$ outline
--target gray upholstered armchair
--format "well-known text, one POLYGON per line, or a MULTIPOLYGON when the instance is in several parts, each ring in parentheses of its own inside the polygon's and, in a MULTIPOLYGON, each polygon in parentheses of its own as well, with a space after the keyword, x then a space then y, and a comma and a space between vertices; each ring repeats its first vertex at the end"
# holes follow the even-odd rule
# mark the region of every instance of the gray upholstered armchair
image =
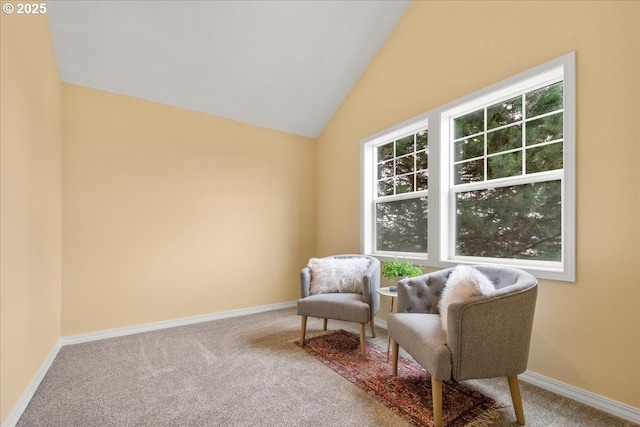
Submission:
POLYGON ((517 375, 526 371, 537 292, 537 279, 530 274, 519 269, 488 266, 474 267, 490 279, 497 288, 492 296, 479 296, 453 303, 448 306, 447 332, 442 328, 438 306, 439 299, 453 268, 402 280, 398 284, 398 312, 389 315, 387 322, 388 332, 393 341, 393 376, 397 375, 399 345, 431 374, 434 421, 437 427, 442 426, 442 381, 452 379, 456 381, 507 376, 518 424, 525 425, 517 375))
MULTIPOLYGON (((309 265, 301 270, 301 297, 297 302, 297 314, 301 316, 301 345, 304 347, 307 321, 308 316, 324 319, 323 329, 327 330, 327 319, 360 323, 361 354, 366 358, 366 350, 365 327, 368 322, 371 326, 372 336, 375 337, 374 317, 379 309, 379 296, 378 291, 380 283, 380 262, 374 257, 363 255, 337 255, 319 259, 314 259, 316 268, 315 273, 309 265), (321 274, 322 260, 343 260, 347 261, 351 259, 358 262, 362 269, 360 273, 355 275, 351 274, 353 279, 351 289, 314 291, 313 287, 321 274)), ((334 277, 341 278, 339 272, 334 269, 331 273, 334 277)), ((330 280, 332 275, 324 275, 330 280)))

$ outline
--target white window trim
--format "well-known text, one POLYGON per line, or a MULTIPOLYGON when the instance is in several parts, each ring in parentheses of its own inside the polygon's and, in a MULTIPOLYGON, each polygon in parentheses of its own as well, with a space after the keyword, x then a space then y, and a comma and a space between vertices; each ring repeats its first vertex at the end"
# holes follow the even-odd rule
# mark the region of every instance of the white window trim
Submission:
MULTIPOLYGON (((361 140, 361 251, 385 259, 402 257, 426 266, 444 268, 462 264, 487 264, 513 266, 530 272, 539 278, 567 281, 576 281, 575 232, 575 161, 576 157, 575 124, 576 100, 575 51, 473 93, 361 140), (453 229, 450 225, 453 220, 452 197, 449 191, 450 175, 443 178, 440 165, 448 165, 450 147, 443 150, 441 141, 447 139, 449 128, 442 124, 449 116, 475 110, 486 104, 488 99, 502 98, 507 99, 514 92, 529 90, 530 81, 541 76, 563 80, 564 92, 564 143, 564 159, 562 172, 553 171, 541 173, 550 176, 560 176, 562 188, 562 239, 563 245, 562 262, 552 262, 453 256, 451 247, 453 229), (384 141, 389 141, 428 125, 429 137, 429 216, 428 221, 429 237, 427 254, 374 252, 375 216, 372 200, 374 181, 373 147, 384 141)), ((500 185, 503 180, 495 180, 489 185, 500 185)), ((510 185, 519 180, 510 178, 510 185)), ((483 188, 488 186, 485 181, 483 188)))

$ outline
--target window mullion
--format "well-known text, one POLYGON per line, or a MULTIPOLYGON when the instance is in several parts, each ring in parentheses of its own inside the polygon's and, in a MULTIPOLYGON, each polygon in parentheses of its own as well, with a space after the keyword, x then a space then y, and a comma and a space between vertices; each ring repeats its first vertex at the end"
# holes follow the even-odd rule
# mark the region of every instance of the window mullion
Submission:
POLYGON ((526 113, 526 104, 525 93, 521 94, 522 112, 522 117, 521 124, 522 128, 521 135, 521 147, 522 153, 521 160, 522 174, 527 176, 526 165, 526 154, 527 156, 526 147, 526 118, 527 120, 526 113))
POLYGON ((485 106, 483 109, 483 150, 484 148, 483 155, 483 181, 488 181, 488 149, 487 144, 488 146, 487 131, 488 126, 487 123, 488 118, 487 115, 487 109, 485 106))

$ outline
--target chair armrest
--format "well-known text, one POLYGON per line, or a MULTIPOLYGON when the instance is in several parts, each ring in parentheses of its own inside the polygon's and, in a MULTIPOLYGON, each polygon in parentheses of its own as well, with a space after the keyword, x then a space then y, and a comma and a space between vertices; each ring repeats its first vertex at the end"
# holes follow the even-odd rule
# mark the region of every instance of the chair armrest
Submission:
POLYGON ((500 289, 496 296, 488 298, 479 297, 463 302, 452 303, 449 307, 447 344, 452 354, 452 377, 457 381, 474 378, 483 378, 518 375, 526 370, 528 359, 537 292, 537 282, 523 285, 517 284, 500 289))
POLYGON ((310 296, 311 273, 310 268, 306 267, 301 270, 300 277, 301 294, 301 298, 305 298, 310 296))
POLYGON ((380 303, 380 297, 377 291, 380 287, 380 263, 376 258, 368 257, 370 260, 369 266, 363 276, 362 285, 362 301, 368 303, 371 308, 372 317, 379 311, 380 303))

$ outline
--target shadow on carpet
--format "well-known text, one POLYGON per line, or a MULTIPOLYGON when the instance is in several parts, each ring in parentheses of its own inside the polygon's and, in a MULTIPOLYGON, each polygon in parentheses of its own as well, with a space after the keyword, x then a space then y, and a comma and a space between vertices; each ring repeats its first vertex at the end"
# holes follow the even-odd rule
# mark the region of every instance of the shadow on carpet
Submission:
MULTIPOLYGON (((360 342, 358 336, 343 330, 335 330, 308 337, 303 349, 335 371, 381 402, 404 420, 416 426, 429 426, 433 424, 431 381, 429 374, 416 362, 400 357, 398 364, 398 377, 391 377, 392 365, 387 360, 387 351, 367 342, 367 359, 360 356, 360 342)), ((443 426, 472 426, 476 427, 489 426, 500 417, 504 406, 478 392, 452 381, 444 381, 443 386, 443 426)), ((300 339, 291 341, 300 346, 300 339)))

